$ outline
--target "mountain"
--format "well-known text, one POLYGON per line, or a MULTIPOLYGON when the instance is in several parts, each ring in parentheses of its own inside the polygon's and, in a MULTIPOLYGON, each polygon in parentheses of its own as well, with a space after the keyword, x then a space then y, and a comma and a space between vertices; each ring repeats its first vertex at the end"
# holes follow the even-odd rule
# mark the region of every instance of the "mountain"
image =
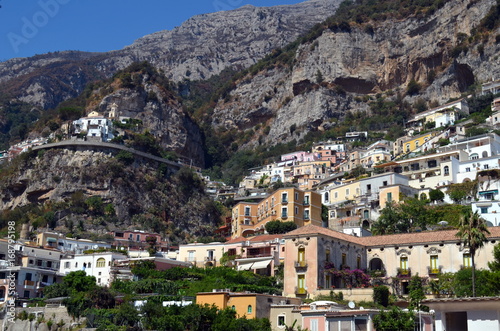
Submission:
POLYGON ((225 68, 230 66, 238 69, 246 67, 262 58, 271 50, 285 45, 304 33, 312 26, 333 14, 340 0, 310 0, 300 4, 262 8, 247 6, 233 10, 195 16, 171 31, 162 31, 143 37, 122 50, 103 53, 88 53, 71 51, 57 52, 26 58, 11 59, 0 64, 0 89, 12 96, 30 104, 47 109, 56 107, 62 100, 77 96, 90 81, 109 77, 118 71, 125 68, 134 62, 147 61, 165 72, 166 77, 175 81, 186 79, 203 79, 219 73, 225 68))
POLYGON ((377 113, 383 106, 375 101, 386 100, 396 104, 395 111, 400 115, 410 108, 399 124, 418 109, 413 105, 419 102, 426 108, 433 104, 445 104, 449 99, 461 97, 472 86, 500 78, 500 45, 498 35, 498 4, 493 0, 470 1, 462 0, 442 2, 442 7, 427 15, 410 15, 402 19, 398 17, 375 20, 325 23, 305 39, 282 60, 284 52, 273 54, 250 70, 234 84, 234 89, 218 102, 210 116, 211 124, 218 132, 243 131, 253 129, 259 124, 252 137, 245 145, 249 148, 264 144, 273 144, 295 140, 299 141, 311 132, 328 130, 344 120, 346 115, 356 116, 363 120, 359 130, 387 130, 395 123, 388 118, 390 114, 377 113), (496 17, 496 26, 490 31, 484 28, 485 18, 490 16, 496 17), (410 89, 412 85, 417 87, 418 92, 410 89))

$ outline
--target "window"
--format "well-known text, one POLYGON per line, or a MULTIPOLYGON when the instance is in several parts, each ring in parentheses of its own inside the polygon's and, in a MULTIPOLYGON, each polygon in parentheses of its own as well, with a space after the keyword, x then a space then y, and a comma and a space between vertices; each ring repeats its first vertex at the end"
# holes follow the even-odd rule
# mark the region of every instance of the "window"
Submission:
POLYGON ((188 251, 188 261, 192 262, 195 261, 194 255, 195 251, 188 251))
POLYGON ((252 306, 253 305, 248 305, 247 309, 247 313, 250 314, 252 314, 252 309, 253 311, 252 306))
POLYGON ((70 262, 65 262, 65 269, 71 268, 70 267, 70 262))
POLYGON ((278 327, 285 327, 286 325, 285 315, 279 315, 278 318, 277 323, 278 327))
POLYGON ((305 285, 305 275, 298 275, 297 278, 297 294, 306 294, 305 285))
POLYGON ((488 164, 484 164, 483 167, 483 169, 489 169, 489 165, 488 164))
POLYGON ((350 193, 350 190, 348 189, 346 189, 345 192, 346 197, 348 197, 350 193))
POLYGON ((404 275, 408 274, 408 257, 404 256, 403 255, 400 259, 400 274, 404 275))
POLYGON ((466 172, 470 172, 471 171, 470 167, 467 167, 466 170, 466 172))
POLYGON ((299 211, 297 205, 295 208, 295 215, 298 215, 299 211))
POLYGON ((140 234, 136 235, 136 241, 140 241, 140 235, 138 235, 140 234))
POLYGON ((75 268, 78 268, 78 262, 75 262, 75 268))
POLYGON ((481 214, 487 214, 488 212, 488 207, 480 207, 480 210, 481 214))
POLYGON ((357 269, 361 269, 361 258, 359 255, 357 258, 357 269))
POLYGON ((250 207, 246 206, 248 207, 245 207, 244 215, 246 216, 250 216, 250 207))
POLYGON ((298 201, 299 199, 298 192, 296 192, 295 195, 295 201, 298 201))
POLYGON ((318 331, 318 319, 311 319, 310 321, 310 325, 311 331, 318 331))
POLYGON ((410 144, 406 144, 406 152, 409 152, 410 150, 410 144))
POLYGON ((432 274, 436 274, 439 273, 438 260, 438 256, 436 255, 431 255, 430 258, 430 271, 432 274))
POLYGON ((309 199, 309 195, 305 195, 304 200, 304 205, 309 205, 310 204, 309 199))
POLYGON ((27 281, 31 281, 32 279, 32 274, 30 273, 26 273, 25 276, 25 280, 27 281))
POLYGON ((330 288, 331 286, 331 279, 330 275, 326 275, 325 278, 325 288, 330 288))
POLYGON ((337 199, 338 197, 338 192, 334 192, 334 198, 337 199))
POLYGON ((474 160, 479 159, 479 155, 476 153, 472 153, 474 154, 471 154, 469 158, 470 160, 474 160))
POLYGON ((309 220, 310 216, 309 215, 310 211, 307 209, 305 210, 304 211, 304 220, 309 220))
POLYGON ((284 218, 288 217, 287 210, 286 206, 285 208, 284 206, 282 209, 282 218, 284 218))
POLYGON ((384 187, 388 185, 388 182, 387 181, 383 181, 383 185, 384 187))
POLYGON ((236 309, 235 304, 234 306, 233 304, 231 308, 234 312, 236 309))
POLYGON ((415 141, 415 147, 418 148, 419 146, 419 141, 417 141, 419 140, 415 141))
POLYGON ((98 282, 100 285, 101 281, 101 278, 98 278, 98 282))
POLYGON ((324 197, 324 202, 327 202, 325 203, 329 202, 329 193, 327 192, 325 192, 324 197))
POLYGON ((470 268, 472 266, 471 261, 471 255, 470 253, 466 253, 464 254, 463 255, 463 267, 466 268, 470 268))
POLYGON ((347 263, 347 258, 346 253, 342 253, 342 266, 345 266, 347 263))
POLYGON ((302 267, 306 265, 305 250, 305 248, 304 247, 300 247, 298 250, 298 265, 302 267))
POLYGON ((444 175, 449 175, 449 166, 444 166, 443 171, 444 169, 444 175))
POLYGON ((371 184, 368 184, 366 188, 367 189, 367 193, 370 193, 371 191, 371 184))
POLYGON ((369 210, 364 210, 363 213, 363 217, 366 219, 370 218, 369 217, 369 210))
POLYGON ((330 262, 330 249, 326 249, 325 254, 325 260, 326 262, 330 262))
POLYGON ((104 258, 101 258, 97 259, 96 263, 96 267, 99 268, 105 267, 105 260, 104 258))
POLYGON ((388 192, 387 195, 387 199, 386 197, 387 202, 391 202, 392 200, 392 192, 388 192))
POLYGON ((282 193, 282 203, 286 203, 288 202, 287 193, 282 193))

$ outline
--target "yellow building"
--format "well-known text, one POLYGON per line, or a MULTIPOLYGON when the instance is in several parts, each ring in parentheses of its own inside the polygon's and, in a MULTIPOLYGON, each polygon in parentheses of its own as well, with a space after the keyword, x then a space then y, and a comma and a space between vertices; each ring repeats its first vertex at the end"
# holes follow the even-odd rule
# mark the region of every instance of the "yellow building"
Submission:
POLYGON ((302 301, 298 298, 287 298, 282 296, 254 293, 233 293, 226 290, 215 290, 212 292, 202 292, 197 294, 196 299, 196 304, 203 305, 207 304, 211 306, 214 305, 221 309, 229 308, 235 310, 238 317, 255 318, 269 318, 271 305, 280 304, 287 304, 300 305, 302 301))
POLYGON ((393 148, 394 156, 399 156, 397 155, 409 153, 413 151, 421 146, 437 134, 437 132, 431 132, 417 136, 413 136, 411 137, 405 136, 397 139, 395 143, 393 148))
POLYGON ((270 221, 275 220, 279 220, 285 222, 292 221, 299 227, 310 224, 322 226, 321 211, 321 195, 312 191, 303 191, 293 187, 288 187, 279 189, 259 202, 241 202, 235 205, 232 210, 232 238, 251 236, 257 234, 265 233, 265 224, 270 221))

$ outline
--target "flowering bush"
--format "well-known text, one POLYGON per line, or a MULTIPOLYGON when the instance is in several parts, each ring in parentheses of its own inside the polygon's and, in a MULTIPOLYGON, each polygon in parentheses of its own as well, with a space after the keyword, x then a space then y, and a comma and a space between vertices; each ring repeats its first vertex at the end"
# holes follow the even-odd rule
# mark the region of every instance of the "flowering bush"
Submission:
POLYGON ((366 274, 363 270, 357 269, 351 270, 347 268, 340 270, 334 268, 326 270, 335 278, 341 279, 347 288, 359 288, 366 287, 370 286, 370 276, 366 274))

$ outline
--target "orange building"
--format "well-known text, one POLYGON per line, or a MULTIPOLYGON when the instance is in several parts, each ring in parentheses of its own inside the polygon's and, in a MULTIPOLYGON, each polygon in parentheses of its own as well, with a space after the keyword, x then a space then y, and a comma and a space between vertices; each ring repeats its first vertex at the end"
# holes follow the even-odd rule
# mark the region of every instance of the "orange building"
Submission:
POLYGON ((293 187, 289 187, 279 189, 259 202, 240 202, 233 207, 232 212, 232 238, 245 237, 265 233, 265 224, 270 221, 275 220, 279 220, 284 222, 291 221, 295 223, 299 227, 311 224, 319 226, 322 226, 321 211, 322 206, 321 201, 321 195, 312 191, 303 191, 293 187))
POLYGON ((281 296, 255 293, 233 293, 226 290, 215 290, 212 292, 201 292, 196 295, 196 304, 203 305, 207 304, 216 306, 220 309, 230 308, 236 311, 238 317, 255 318, 269 318, 270 316, 271 305, 282 304, 286 304, 301 305, 301 299, 297 298, 289 298, 281 296))

